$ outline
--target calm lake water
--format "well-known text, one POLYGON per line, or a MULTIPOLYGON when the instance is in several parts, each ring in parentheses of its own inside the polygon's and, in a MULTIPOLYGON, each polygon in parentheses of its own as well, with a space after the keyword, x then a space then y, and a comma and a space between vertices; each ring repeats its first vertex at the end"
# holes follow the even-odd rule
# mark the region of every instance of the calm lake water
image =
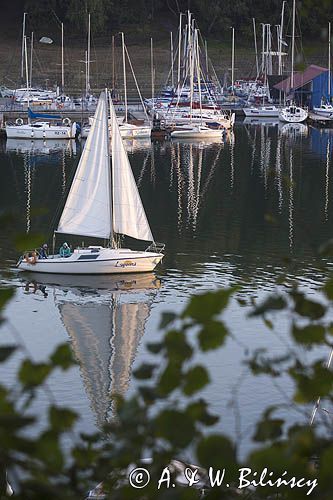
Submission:
MULTIPOLYGON (((136 142, 127 144, 130 159, 156 241, 166 242, 166 256, 155 274, 114 277, 72 277, 28 276, 15 272, 7 276, 6 269, 13 268, 18 256, 5 231, 0 234, 2 279, 16 288, 16 295, 6 310, 7 323, 1 327, 1 343, 16 342, 24 347, 0 369, 1 379, 11 386, 20 359, 28 354, 35 360, 43 360, 60 342, 70 342, 79 365, 65 373, 56 373, 49 382, 50 391, 58 403, 74 407, 81 417, 77 430, 93 431, 112 415, 111 394, 117 392, 130 395, 135 383, 131 378, 132 369, 150 357, 144 343, 155 341, 162 335, 158 328, 161 311, 181 311, 191 294, 235 284, 242 285, 237 298, 260 298, 277 287, 276 279, 285 274, 283 289, 295 279, 311 293, 316 294, 330 264, 318 256, 318 247, 333 235, 333 176, 331 158, 333 143, 333 130, 319 130, 302 125, 252 124, 237 124, 234 132, 221 143, 155 142, 136 142)), ((262 346, 269 348, 271 354, 283 353, 290 343, 287 337, 288 318, 281 314, 274 332, 267 329, 262 320, 247 318, 249 306, 242 306, 235 297, 223 317, 233 335, 223 348, 205 355, 197 354, 196 360, 207 365, 212 381, 203 394, 210 403, 212 411, 221 416, 217 429, 237 439, 242 456, 250 450, 254 423, 266 406, 286 401, 293 389, 290 381, 280 380, 276 386, 263 377, 254 378, 243 363, 246 352, 262 346)), ((44 232, 49 241, 81 152, 80 143, 37 143, 9 140, 0 144, 1 183, 0 187, 1 209, 17 213, 16 231, 44 232)), ((42 391, 35 405, 43 425, 44 412, 51 393, 42 391)), ((297 416, 291 405, 286 412, 290 422, 297 416)), ((304 351, 301 355, 306 360, 309 355, 304 351)))

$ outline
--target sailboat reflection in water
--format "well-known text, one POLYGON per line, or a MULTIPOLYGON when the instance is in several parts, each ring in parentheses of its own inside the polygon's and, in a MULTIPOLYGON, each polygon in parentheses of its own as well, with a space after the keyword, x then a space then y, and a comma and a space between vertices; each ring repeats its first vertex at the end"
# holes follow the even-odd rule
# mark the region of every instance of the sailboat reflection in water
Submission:
POLYGON ((125 395, 129 387, 132 368, 140 342, 145 332, 152 305, 161 284, 153 273, 122 276, 78 276, 73 287, 70 276, 41 275, 38 282, 47 286, 49 296, 53 296, 60 313, 62 322, 70 338, 73 351, 78 362, 83 382, 92 410, 96 416, 97 425, 101 428, 112 416, 113 409, 112 400, 114 394, 125 395))
POLYGON ((57 254, 44 259, 39 258, 36 253, 31 257, 28 251, 18 264, 20 270, 42 273, 67 274, 107 274, 152 271, 162 259, 164 246, 155 243, 121 137, 110 93, 106 90, 100 97, 92 126, 58 225, 56 233, 85 236, 109 241, 108 248, 96 245, 85 248, 76 248, 68 259, 57 254), (119 247, 121 234, 136 239, 152 243, 145 251, 137 251, 119 247), (110 168, 108 117, 108 101, 109 99, 112 128, 112 168, 110 168))

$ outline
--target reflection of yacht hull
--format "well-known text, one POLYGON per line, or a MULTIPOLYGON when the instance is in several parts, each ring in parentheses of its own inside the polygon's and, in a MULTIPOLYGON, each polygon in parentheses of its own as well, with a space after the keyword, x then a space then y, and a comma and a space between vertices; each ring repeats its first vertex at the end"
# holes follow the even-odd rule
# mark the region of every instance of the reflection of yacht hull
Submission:
POLYGON ((246 117, 243 122, 244 126, 246 124, 254 125, 271 126, 275 126, 279 124, 279 120, 278 117, 269 117, 265 118, 259 117, 246 117))
POLYGON ((153 271, 158 263, 162 260, 163 254, 145 251, 139 252, 126 249, 109 249, 100 247, 98 250, 92 248, 75 250, 71 256, 67 258, 57 255, 51 256, 47 259, 38 259, 34 264, 24 259, 18 264, 18 268, 23 271, 28 271, 38 273, 63 274, 116 274, 144 272, 153 271))
POLYGON ((6 151, 29 152, 36 152, 48 154, 52 151, 65 150, 75 146, 75 141, 69 140, 50 140, 46 141, 41 139, 34 140, 18 139, 13 138, 11 139, 7 139, 6 144, 6 151))
POLYGON ((109 291, 133 291, 153 289, 158 289, 161 285, 161 281, 152 273, 145 273, 141 274, 135 273, 126 276, 115 276, 80 275, 75 278, 75 283, 73 283, 72 277, 68 275, 59 275, 45 273, 38 275, 38 284, 65 287, 70 290, 74 288, 77 294, 77 289, 88 289, 83 293, 88 295, 91 299, 94 295, 93 291, 97 291, 99 297, 105 293, 109 296, 109 291))

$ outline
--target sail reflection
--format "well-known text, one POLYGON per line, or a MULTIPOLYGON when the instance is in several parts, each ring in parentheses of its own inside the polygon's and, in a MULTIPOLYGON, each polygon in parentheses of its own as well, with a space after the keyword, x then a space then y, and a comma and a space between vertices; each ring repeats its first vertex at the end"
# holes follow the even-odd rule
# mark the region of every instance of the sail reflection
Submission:
POLYGON ((98 425, 102 427, 112 416, 112 395, 117 394, 124 395, 129 387, 132 366, 150 314, 152 304, 161 283, 154 274, 148 273, 146 275, 110 276, 76 276, 75 280, 70 276, 43 275, 38 277, 38 284, 46 286, 49 295, 53 292, 55 302, 59 310, 62 322, 71 340, 72 347, 80 368, 83 383, 98 425))

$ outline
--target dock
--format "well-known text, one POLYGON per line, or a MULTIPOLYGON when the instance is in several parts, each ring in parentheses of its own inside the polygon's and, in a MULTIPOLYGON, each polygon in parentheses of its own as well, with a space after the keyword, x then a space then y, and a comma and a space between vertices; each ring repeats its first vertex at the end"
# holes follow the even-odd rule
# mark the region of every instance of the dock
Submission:
POLYGON ((308 116, 308 120, 310 123, 319 127, 332 127, 333 125, 333 116, 327 116, 316 114, 318 113, 309 112, 308 116))

